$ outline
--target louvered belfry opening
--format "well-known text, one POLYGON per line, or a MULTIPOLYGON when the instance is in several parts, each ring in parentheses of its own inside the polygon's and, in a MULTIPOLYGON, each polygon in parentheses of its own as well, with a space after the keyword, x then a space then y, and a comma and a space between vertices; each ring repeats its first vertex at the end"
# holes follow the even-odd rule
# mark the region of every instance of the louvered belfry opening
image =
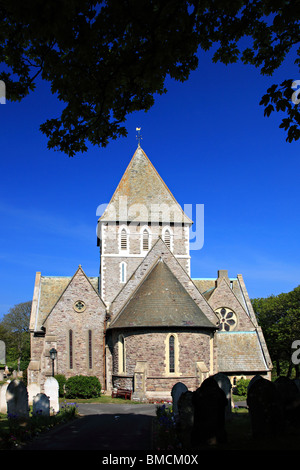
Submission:
POLYGON ((121 250, 127 250, 127 233, 125 229, 123 228, 121 231, 121 250))

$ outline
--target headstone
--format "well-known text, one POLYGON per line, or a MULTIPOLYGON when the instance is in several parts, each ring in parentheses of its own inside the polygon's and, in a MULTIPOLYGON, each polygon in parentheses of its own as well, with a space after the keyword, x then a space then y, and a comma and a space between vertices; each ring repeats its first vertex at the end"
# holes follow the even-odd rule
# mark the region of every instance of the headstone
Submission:
POLYGON ((252 385, 253 384, 259 379, 262 379, 262 377, 258 374, 253 377, 252 378, 249 383, 247 389, 247 394, 252 385))
POLYGON ((181 394, 187 391, 188 391, 188 389, 185 384, 184 384, 181 382, 177 382, 172 388, 171 393, 173 404, 173 412, 175 415, 178 414, 178 406, 177 406, 179 398, 180 398, 181 394))
POLYGON ((190 391, 186 391, 180 395, 177 405, 178 407, 178 432, 184 449, 191 448, 192 442, 192 434, 194 419, 194 407, 192 399, 194 393, 190 391))
POLYGON ((29 405, 33 405, 33 398, 38 394, 41 392, 40 387, 40 385, 36 383, 32 383, 27 386, 28 394, 29 405))
POLYGON ((4 341, 0 340, 0 364, 5 365, 6 363, 6 346, 4 341))
POLYGON ((227 400, 227 405, 225 409, 225 419, 230 419, 232 416, 232 409, 231 405, 232 401, 232 396, 231 392, 232 386, 230 380, 227 375, 226 375, 222 373, 218 373, 212 376, 216 381, 218 385, 224 392, 226 396, 227 400))
POLYGON ((29 415, 28 394, 27 389, 24 382, 15 379, 10 382, 8 386, 6 391, 7 409, 7 413, 19 417, 28 417, 29 415))
POLYGON ((50 401, 49 397, 42 393, 38 393, 33 399, 33 414, 36 415, 49 416, 50 414, 50 401))
POLYGON ((0 389, 0 413, 6 414, 7 412, 7 405, 6 394, 7 388, 9 384, 8 382, 4 384, 3 384, 0 389))
POLYGON ((224 443, 227 441, 227 437, 225 427, 225 409, 227 405, 227 399, 225 393, 218 385, 216 381, 213 377, 208 377, 193 394, 194 416, 194 421, 192 435, 192 446, 197 448, 201 444, 210 444, 224 443))
POLYGON ((48 377, 45 382, 44 387, 45 394, 49 397, 50 401, 50 407, 56 414, 59 410, 59 385, 57 380, 53 377, 48 377))
POLYGON ((257 438, 265 436, 269 436, 274 437, 280 434, 283 428, 283 418, 282 409, 277 391, 274 383, 261 377, 259 380, 255 380, 248 389, 247 398, 247 403, 249 410, 253 438, 257 438))
POLYGON ((299 378, 295 378, 294 381, 294 382, 296 385, 300 393, 300 379, 299 378))
POLYGON ((297 386, 295 382, 289 378, 284 376, 281 376, 276 379, 274 383, 279 395, 280 402, 283 409, 283 413, 286 423, 296 424, 300 422, 300 394, 297 386))

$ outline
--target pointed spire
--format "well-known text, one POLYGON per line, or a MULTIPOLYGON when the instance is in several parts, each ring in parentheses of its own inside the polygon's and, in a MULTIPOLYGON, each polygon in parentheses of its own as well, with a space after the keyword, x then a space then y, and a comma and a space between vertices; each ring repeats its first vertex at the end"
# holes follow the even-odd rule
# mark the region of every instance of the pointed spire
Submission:
POLYGON ((186 215, 168 188, 159 175, 142 148, 138 146, 127 168, 106 209, 100 219, 100 221, 139 222, 159 222, 170 223, 175 222, 192 224, 192 221, 186 215))

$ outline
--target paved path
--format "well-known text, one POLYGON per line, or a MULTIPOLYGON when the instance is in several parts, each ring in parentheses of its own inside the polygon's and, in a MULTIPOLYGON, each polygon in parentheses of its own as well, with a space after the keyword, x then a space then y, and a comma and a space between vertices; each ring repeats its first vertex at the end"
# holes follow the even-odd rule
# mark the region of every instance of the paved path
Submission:
POLYGON ((156 405, 120 404, 122 405, 110 404, 80 404, 79 407, 80 418, 62 426, 59 426, 46 433, 43 433, 33 441, 20 450, 135 450, 150 450, 152 437, 152 422, 156 412, 156 405))

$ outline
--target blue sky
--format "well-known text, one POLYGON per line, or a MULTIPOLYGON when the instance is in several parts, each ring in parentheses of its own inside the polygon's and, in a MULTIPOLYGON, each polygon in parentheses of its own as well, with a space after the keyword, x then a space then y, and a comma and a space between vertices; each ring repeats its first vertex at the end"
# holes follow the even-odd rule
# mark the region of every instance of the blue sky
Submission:
POLYGON ((242 273, 251 298, 291 291, 299 284, 300 274, 299 235, 300 231, 299 208, 299 143, 286 143, 284 131, 278 127, 283 115, 277 114, 265 118, 259 102, 267 87, 286 78, 299 79, 299 72, 289 61, 272 77, 262 77, 254 67, 237 64, 227 66, 212 63, 210 53, 200 55, 199 67, 185 83, 167 81, 168 94, 157 97, 154 107, 146 113, 142 112, 130 116, 127 121, 128 137, 112 142, 106 149, 91 147, 87 153, 70 158, 60 153, 47 150, 47 140, 39 130, 39 124, 59 113, 61 105, 49 91, 49 85, 41 82, 36 91, 20 103, 0 104, 1 132, 0 241, 0 317, 16 304, 32 299, 36 271, 41 271, 43 275, 73 275, 80 263, 88 276, 97 276, 99 272, 99 252, 96 243, 96 207, 109 201, 137 146, 136 127, 142 126, 142 147, 182 207, 187 204, 204 204, 204 244, 202 249, 191 251, 192 278, 215 278, 219 269, 228 269, 230 278, 242 273))

